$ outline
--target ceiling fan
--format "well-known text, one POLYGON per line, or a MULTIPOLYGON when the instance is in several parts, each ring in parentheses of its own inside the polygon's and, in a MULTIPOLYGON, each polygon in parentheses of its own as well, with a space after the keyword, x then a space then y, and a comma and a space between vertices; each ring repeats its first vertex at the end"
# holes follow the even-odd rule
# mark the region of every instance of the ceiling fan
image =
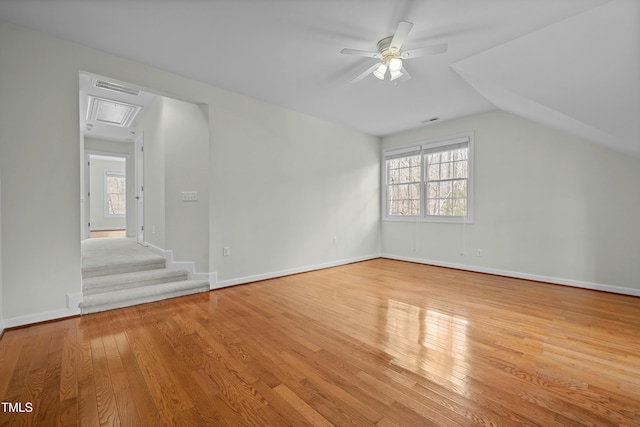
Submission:
POLYGON ((351 82, 357 82, 372 73, 377 79, 384 80, 388 70, 391 81, 395 80, 401 77, 406 81, 411 77, 404 67, 403 61, 423 56, 443 53, 447 51, 448 46, 446 43, 410 50, 406 51, 402 51, 402 46, 407 38, 413 26, 411 22, 403 21, 399 23, 394 35, 381 39, 377 44, 378 52, 372 52, 346 48, 342 49, 340 53, 378 59, 380 62, 373 65, 354 78, 351 82))

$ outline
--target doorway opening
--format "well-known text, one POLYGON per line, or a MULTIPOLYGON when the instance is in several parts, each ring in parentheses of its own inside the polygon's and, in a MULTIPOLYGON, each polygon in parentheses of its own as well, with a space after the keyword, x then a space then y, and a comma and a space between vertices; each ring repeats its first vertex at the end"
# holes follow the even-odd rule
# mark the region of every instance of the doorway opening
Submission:
MULTIPOLYGON (((108 212, 106 216, 117 215, 126 217, 126 238, 143 246, 164 251, 189 262, 208 268, 209 224, 209 150, 210 138, 208 105, 168 97, 130 83, 88 72, 79 71, 79 114, 81 159, 85 159, 86 151, 97 151, 104 155, 126 155, 125 195, 118 191, 112 191, 114 199, 126 199, 125 210, 108 212)), ((89 246, 112 239, 90 239, 93 231, 108 232, 117 226, 98 226, 105 208, 92 208, 96 198, 95 190, 88 191, 91 184, 88 180, 91 174, 81 163, 81 239, 94 241, 89 246)), ((98 181, 110 180, 107 174, 98 181)), ((86 165, 95 164, 87 159, 86 165)), ((117 182, 119 177, 111 177, 117 182)))
POLYGON ((128 206, 127 200, 131 188, 128 167, 129 155, 85 150, 85 186, 87 190, 86 195, 86 214, 87 222, 85 236, 89 238, 112 237, 125 237, 129 234, 133 234, 132 230, 128 230, 129 218, 135 211, 128 206))

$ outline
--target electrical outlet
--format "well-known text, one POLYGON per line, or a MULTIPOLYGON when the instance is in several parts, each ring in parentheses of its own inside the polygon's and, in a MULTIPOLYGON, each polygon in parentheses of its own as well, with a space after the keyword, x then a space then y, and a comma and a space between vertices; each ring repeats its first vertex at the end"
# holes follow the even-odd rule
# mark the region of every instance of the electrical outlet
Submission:
POLYGON ((230 247, 226 246, 224 247, 223 248, 223 256, 230 256, 230 247))

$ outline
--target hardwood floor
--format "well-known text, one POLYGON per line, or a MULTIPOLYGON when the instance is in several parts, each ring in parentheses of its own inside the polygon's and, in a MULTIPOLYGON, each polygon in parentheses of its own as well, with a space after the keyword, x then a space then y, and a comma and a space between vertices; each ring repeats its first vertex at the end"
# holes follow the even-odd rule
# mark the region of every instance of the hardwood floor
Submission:
POLYGON ((112 237, 126 237, 126 230, 98 230, 94 231, 90 231, 90 238, 112 237))
POLYGON ((29 327, 6 331, 0 343, 0 398, 4 402, 32 403, 32 412, 0 412, 0 425, 152 425, 250 425, 509 426, 640 425, 640 298, 578 289, 382 259, 369 261, 29 327))

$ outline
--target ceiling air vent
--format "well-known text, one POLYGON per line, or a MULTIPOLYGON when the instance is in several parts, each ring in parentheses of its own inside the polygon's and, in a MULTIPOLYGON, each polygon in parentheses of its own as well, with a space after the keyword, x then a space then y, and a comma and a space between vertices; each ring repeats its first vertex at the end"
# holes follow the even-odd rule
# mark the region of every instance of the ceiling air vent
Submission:
POLYGON ((94 86, 98 88, 104 89, 121 93, 137 96, 140 94, 140 90, 128 87, 114 83, 102 80, 95 80, 94 86))
POLYGON ((87 121, 94 121, 121 127, 127 127, 131 125, 142 107, 137 105, 131 104, 125 102, 92 96, 88 96, 89 102, 87 116, 87 121))

